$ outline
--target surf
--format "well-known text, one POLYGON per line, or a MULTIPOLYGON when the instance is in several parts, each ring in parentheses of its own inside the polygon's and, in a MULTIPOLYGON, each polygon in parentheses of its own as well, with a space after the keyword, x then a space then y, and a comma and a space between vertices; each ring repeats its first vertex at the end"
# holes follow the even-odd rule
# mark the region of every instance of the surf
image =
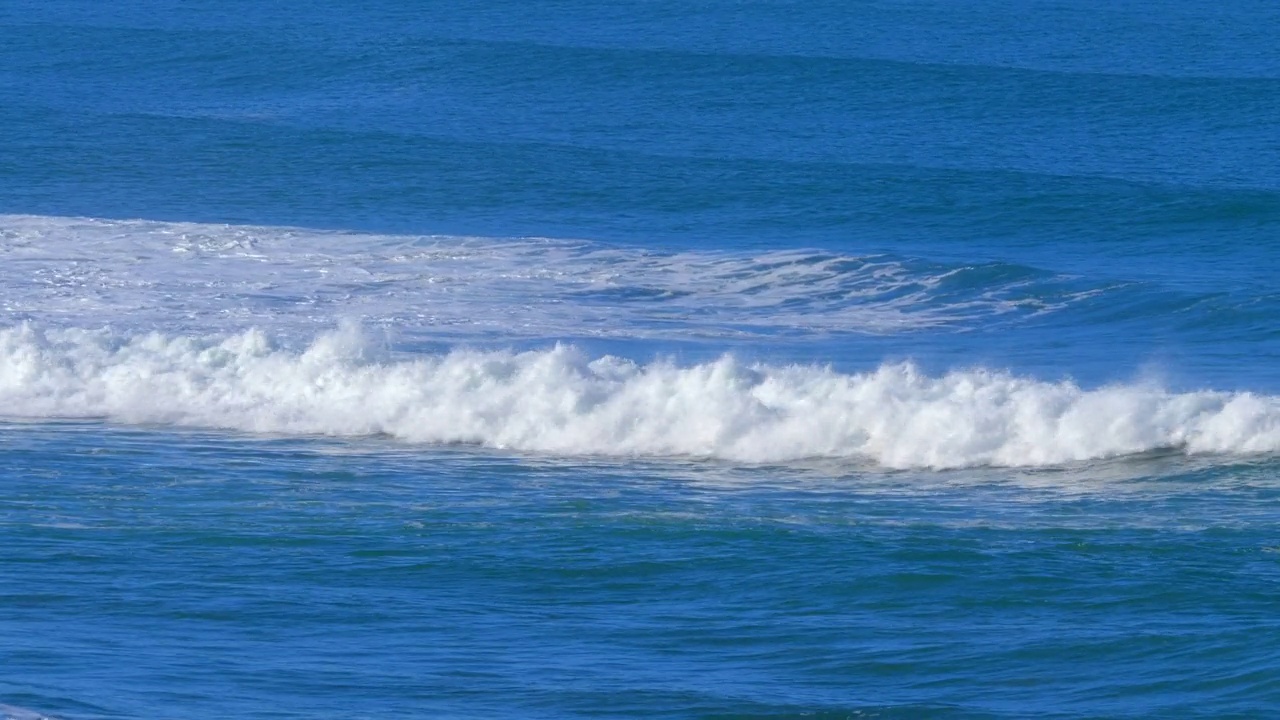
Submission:
POLYGON ((783 463, 818 458, 870 462, 889 468, 1038 467, 1173 449, 1190 454, 1280 452, 1280 398, 1248 392, 1173 392, 1145 382, 1085 388, 1069 380, 1045 381, 999 369, 963 368, 932 375, 910 362, 886 363, 865 372, 841 372, 824 365, 749 363, 727 354, 709 362, 686 364, 660 358, 646 363, 610 355, 592 356, 567 343, 527 351, 456 348, 442 353, 399 353, 350 325, 316 335, 306 346, 293 347, 257 329, 229 335, 189 335, 39 327, 29 323, 0 330, 0 408, 12 418, 104 418, 112 422, 225 429, 255 433, 352 437, 384 435, 409 443, 476 446, 561 455, 712 458, 745 463, 783 463))

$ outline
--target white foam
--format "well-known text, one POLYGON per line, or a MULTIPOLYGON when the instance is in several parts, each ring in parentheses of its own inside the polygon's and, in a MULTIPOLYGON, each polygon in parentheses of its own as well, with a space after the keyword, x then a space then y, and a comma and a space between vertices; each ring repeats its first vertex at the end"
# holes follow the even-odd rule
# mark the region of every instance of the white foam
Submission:
POLYGON ((960 370, 931 377, 910 364, 889 364, 863 374, 844 374, 825 367, 748 365, 727 356, 711 363, 682 366, 669 362, 642 364, 614 357, 588 358, 570 345, 519 353, 457 350, 439 355, 393 356, 366 342, 353 327, 322 334, 306 347, 290 351, 257 330, 228 336, 126 335, 76 329, 43 329, 29 324, 0 330, 0 413, 22 418, 104 417, 114 421, 232 429, 249 432, 349 436, 383 434, 414 443, 460 443, 543 453, 624 456, 679 456, 759 463, 828 458, 871 461, 887 467, 1041 466, 1175 448, 1191 453, 1268 453, 1280 450, 1280 398, 1243 393, 1203 392, 1175 393, 1142 384, 1085 389, 1070 382, 1046 382, 991 370, 960 370))
POLYGON ((358 318, 368 327, 393 327, 406 340, 418 332, 436 339, 467 340, 552 337, 715 338, 822 335, 848 332, 882 334, 926 328, 955 327, 1009 313, 1043 312, 1093 292, 1053 287, 1042 293, 1026 292, 1027 278, 972 285, 956 280, 966 267, 878 255, 856 256, 811 251, 717 252, 660 252, 582 241, 359 234, 290 228, 0 215, 0 307, 10 318, 82 326, 87 318, 127 318, 132 325, 183 332, 237 331, 253 325, 305 337, 341 318, 358 318))

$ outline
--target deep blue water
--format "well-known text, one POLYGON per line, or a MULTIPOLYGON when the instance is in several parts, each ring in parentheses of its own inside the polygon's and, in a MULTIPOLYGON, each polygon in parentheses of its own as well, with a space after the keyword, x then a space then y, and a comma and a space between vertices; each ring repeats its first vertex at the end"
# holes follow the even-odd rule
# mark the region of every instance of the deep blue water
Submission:
POLYGON ((1280 375, 1280 290, 1280 6, 1265 2, 798 2, 466 3, 28 2, 0 2, 0 533, 0 718, 702 717, 1063 718, 1269 717, 1280 713, 1280 375))

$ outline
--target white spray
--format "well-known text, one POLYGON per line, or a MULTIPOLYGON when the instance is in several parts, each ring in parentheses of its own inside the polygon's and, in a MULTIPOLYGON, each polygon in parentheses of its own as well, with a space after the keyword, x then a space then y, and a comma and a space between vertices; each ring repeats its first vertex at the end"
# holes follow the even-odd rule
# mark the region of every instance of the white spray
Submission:
POLYGON ((964 370, 931 377, 908 363, 884 365, 868 373, 846 374, 818 366, 746 365, 730 357, 687 367, 668 362, 641 364, 614 357, 589 358, 569 345, 522 353, 466 351, 401 358, 376 357, 352 327, 321 335, 302 352, 279 348, 258 330, 227 337, 120 336, 104 331, 46 330, 26 325, 0 330, 0 414, 25 418, 99 417, 121 422, 232 429, 251 432, 353 436, 383 434, 417 443, 460 443, 559 454, 717 458, 745 462, 783 462, 811 458, 866 459, 888 467, 1040 466, 1176 447, 1195 454, 1280 451, 1280 398, 1224 392, 1173 393, 1143 384, 1084 389, 1070 382, 1044 382, 1000 371, 964 370))

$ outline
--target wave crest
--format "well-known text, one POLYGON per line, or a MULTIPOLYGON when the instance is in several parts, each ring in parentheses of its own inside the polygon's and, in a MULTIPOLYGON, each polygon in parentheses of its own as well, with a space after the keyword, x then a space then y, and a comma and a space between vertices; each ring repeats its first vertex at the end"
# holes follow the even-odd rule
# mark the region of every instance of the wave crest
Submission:
POLYGON ((104 330, 42 329, 29 324, 0 330, 0 405, 11 418, 105 417, 114 421, 232 429, 249 432, 345 436, 386 435, 416 443, 476 445, 553 454, 716 458, 739 462, 770 463, 825 458, 871 461, 890 468, 953 468, 969 466, 1044 466, 1174 448, 1193 453, 1247 453, 1280 451, 1280 397, 1208 391, 1177 393, 1141 384, 1085 389, 1069 381, 1046 382, 997 370, 967 369, 931 376, 910 363, 887 364, 866 373, 840 373, 828 367, 745 364, 731 356, 685 367, 667 360, 644 364, 610 356, 590 358, 571 345, 527 352, 458 350, 436 355, 395 356, 366 340, 355 326, 324 333, 300 351, 281 347, 258 330, 227 336, 116 335, 104 330))

